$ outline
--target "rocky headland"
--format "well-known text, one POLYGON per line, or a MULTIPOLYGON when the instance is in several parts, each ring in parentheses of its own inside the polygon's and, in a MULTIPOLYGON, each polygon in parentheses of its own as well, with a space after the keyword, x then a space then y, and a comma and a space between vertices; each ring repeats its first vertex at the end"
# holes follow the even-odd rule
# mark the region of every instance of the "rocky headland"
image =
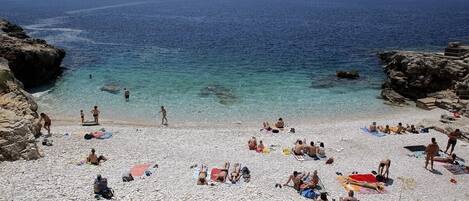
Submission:
POLYGON ((22 28, 3 19, 0 19, 0 126, 0 161, 24 159, 28 160, 40 158, 40 154, 36 144, 35 136, 39 135, 41 126, 38 121, 39 117, 37 111, 38 107, 31 95, 24 90, 24 88, 36 87, 55 80, 62 70, 61 63, 65 55, 64 50, 56 48, 48 44, 43 40, 30 38, 22 28))
POLYGON ((431 109, 435 107, 439 107, 447 110, 459 112, 469 117, 469 50, 465 51, 466 46, 460 46, 461 52, 456 56, 448 56, 446 51, 445 54, 437 53, 429 53, 405 51, 395 51, 380 53, 379 56, 384 64, 384 68, 387 78, 382 86, 382 90, 381 94, 383 98, 397 104, 404 104, 409 100, 417 102, 417 106, 427 109, 431 109))

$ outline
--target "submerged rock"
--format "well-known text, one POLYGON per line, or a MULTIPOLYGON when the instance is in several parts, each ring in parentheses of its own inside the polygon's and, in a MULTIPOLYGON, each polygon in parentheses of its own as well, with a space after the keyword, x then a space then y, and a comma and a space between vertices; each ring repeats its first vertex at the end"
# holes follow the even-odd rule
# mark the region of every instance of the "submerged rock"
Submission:
POLYGON ((118 94, 120 92, 121 88, 118 84, 114 83, 108 83, 106 84, 99 89, 102 91, 108 92, 114 94, 118 94))
POLYGON ((225 105, 232 105, 236 103, 238 99, 234 94, 231 89, 225 87, 220 85, 209 85, 209 86, 202 88, 199 93, 199 96, 203 97, 207 97, 211 95, 215 95, 218 100, 219 103, 225 105))
POLYGON ((359 74, 358 71, 338 71, 337 70, 336 75, 338 78, 353 79, 357 79, 359 78, 359 74))

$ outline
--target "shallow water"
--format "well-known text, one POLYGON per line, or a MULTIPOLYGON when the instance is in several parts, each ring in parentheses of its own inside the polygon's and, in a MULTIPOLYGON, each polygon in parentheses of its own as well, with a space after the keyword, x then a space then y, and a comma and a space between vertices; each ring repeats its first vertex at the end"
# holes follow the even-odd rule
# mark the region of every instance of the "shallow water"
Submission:
POLYGON ((259 121, 267 120, 271 121, 280 116, 291 119, 310 119, 352 115, 370 115, 395 111, 377 98, 384 75, 375 54, 379 51, 391 49, 423 50, 430 51, 441 50, 449 40, 468 40, 469 33, 469 2, 461 0, 438 1, 408 0, 364 0, 351 2, 346 0, 265 0, 137 1, 130 2, 113 0, 97 1, 48 0, 40 1, 4 1, 0 10, 1 15, 24 26, 32 36, 41 38, 67 50, 67 56, 63 64, 69 69, 49 91, 38 98, 42 110, 52 113, 56 116, 78 116, 80 108, 88 112, 94 104, 100 106, 104 118, 150 122, 157 117, 159 106, 164 105, 168 108, 170 121, 208 122, 259 121), (99 89, 109 82, 131 90, 131 102, 125 102, 122 93, 110 94, 99 89), (356 69, 362 74, 361 79, 354 81, 339 80, 334 77, 335 70, 347 70, 356 69))

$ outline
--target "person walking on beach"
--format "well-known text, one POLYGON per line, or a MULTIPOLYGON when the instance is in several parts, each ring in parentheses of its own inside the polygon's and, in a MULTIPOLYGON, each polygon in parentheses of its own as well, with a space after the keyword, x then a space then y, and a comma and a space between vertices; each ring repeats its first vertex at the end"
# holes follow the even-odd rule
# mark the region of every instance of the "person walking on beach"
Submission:
POLYGON ((431 169, 433 172, 434 168, 433 170, 434 157, 438 154, 439 150, 439 147, 437 143, 435 138, 433 138, 431 139, 432 143, 427 146, 425 151, 426 153, 426 157, 425 168, 426 170, 429 162, 430 160, 431 162, 431 169))
POLYGON ((94 106, 93 110, 91 110, 91 112, 94 118, 95 123, 98 124, 99 124, 99 117, 100 111, 99 111, 97 106, 94 106))
POLYGON ((42 122, 40 121, 44 120, 44 123, 43 128, 47 130, 48 134, 49 137, 52 134, 50 133, 51 119, 44 113, 40 113, 40 118, 39 122, 42 122))
POLYGON ((445 152, 446 154, 448 151, 448 150, 450 147, 451 146, 450 154, 448 155, 451 155, 453 153, 455 146, 457 142, 457 140, 461 135, 461 133, 459 129, 456 129, 456 130, 448 134, 449 139, 448 140, 447 146, 445 152))
POLYGON ((161 109, 159 113, 163 114, 162 115, 162 123, 160 124, 164 125, 168 125, 167 114, 167 112, 165 108, 163 107, 165 106, 161 106, 161 109))
POLYGON ((83 124, 84 122, 84 118, 85 118, 83 110, 80 110, 81 123, 83 124))
POLYGON ((128 102, 129 100, 130 94, 129 89, 128 91, 125 87, 124 90, 124 96, 126 101, 128 102))

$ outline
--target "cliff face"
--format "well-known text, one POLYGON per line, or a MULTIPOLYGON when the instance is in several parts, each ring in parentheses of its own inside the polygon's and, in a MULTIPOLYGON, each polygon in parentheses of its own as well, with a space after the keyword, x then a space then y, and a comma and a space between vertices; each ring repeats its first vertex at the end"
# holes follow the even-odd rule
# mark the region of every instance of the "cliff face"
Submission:
POLYGON ((469 59, 464 57, 460 58, 447 57, 437 54, 401 51, 397 51, 378 54, 385 65, 384 68, 387 78, 383 85, 382 96, 392 102, 403 103, 407 99, 416 100, 421 98, 432 97, 438 99, 442 99, 452 104, 447 109, 461 110, 466 111, 467 103, 465 99, 469 99, 469 59))
POLYGON ((32 159, 36 159, 40 157, 34 136, 40 133, 41 126, 38 121, 39 117, 37 113, 38 106, 30 95, 22 88, 27 87, 34 87, 54 80, 61 72, 60 64, 65 55, 64 51, 49 45, 44 40, 32 39, 26 35, 21 27, 0 19, 0 161, 24 159, 28 160, 32 159))
POLYGON ((9 66, 12 72, 17 79, 23 83, 25 88, 34 87, 54 80, 61 73, 62 69, 60 65, 65 55, 65 51, 54 47, 48 44, 43 40, 37 39, 33 39, 26 35, 21 27, 10 23, 4 19, 0 19, 0 56, 8 60, 9 66))

